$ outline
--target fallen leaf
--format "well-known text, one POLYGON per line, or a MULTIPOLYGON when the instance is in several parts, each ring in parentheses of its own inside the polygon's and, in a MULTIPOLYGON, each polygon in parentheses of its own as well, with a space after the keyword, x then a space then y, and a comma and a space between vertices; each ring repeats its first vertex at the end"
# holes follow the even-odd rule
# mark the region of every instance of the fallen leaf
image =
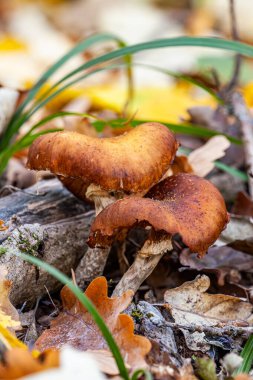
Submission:
POLYGON ((239 192, 237 195, 235 202, 232 209, 232 213, 236 214, 236 215, 253 217, 253 202, 249 195, 244 192, 239 192))
POLYGON ((227 245, 235 249, 253 255, 253 224, 250 217, 240 216, 231 215, 230 220, 228 224, 226 229, 222 231, 221 235, 215 243, 216 246, 222 246, 227 245))
POLYGON ((204 177, 214 169, 214 161, 224 156, 226 151, 231 145, 228 139, 224 136, 216 136, 209 139, 209 141, 199 148, 193 151, 189 154, 188 159, 189 163, 192 168, 194 173, 200 177, 204 177))
POLYGON ((253 258, 245 253, 235 250, 230 247, 225 246, 223 247, 213 247, 209 248, 208 253, 202 260, 198 259, 196 254, 191 252, 187 249, 183 250, 179 257, 180 263, 186 267, 180 269, 182 270, 192 270, 203 271, 206 273, 214 273, 217 277, 219 287, 220 286, 224 286, 226 278, 228 282, 236 282, 236 278, 240 278, 239 272, 244 271, 242 272, 251 273, 253 272, 253 258))
MULTIPOLYGON (((253 307, 250 303, 242 301, 240 298, 221 294, 211 294, 205 293, 210 286, 210 280, 206 275, 197 276, 195 280, 187 282, 174 289, 167 290, 164 296, 165 306, 170 312, 176 323, 188 327, 193 325, 201 327, 225 327, 228 323, 232 325, 253 324, 253 316, 252 311, 253 307)), ((200 350, 205 353, 210 347, 205 338, 205 333, 196 331, 191 334, 188 330, 181 328, 185 337, 188 348, 195 351, 200 350)))
POLYGON ((88 373, 88 380, 106 380, 105 376, 100 371, 96 361, 92 355, 87 353, 80 352, 70 347, 65 347, 59 354, 59 366, 56 368, 47 369, 42 372, 23 378, 29 380, 71 380, 69 379, 82 380, 86 378, 88 373))
POLYGON ((244 373, 240 373, 242 374, 239 374, 232 379, 237 380, 252 380, 252 376, 249 376, 251 375, 244 373))
POLYGON ((8 229, 7 225, 6 227, 4 221, 0 219, 0 231, 4 231, 8 229))
MULTIPOLYGON (((124 314, 119 314, 130 304, 132 297, 132 291, 128 291, 120 297, 109 298, 107 295, 107 283, 105 278, 99 277, 92 281, 85 293, 93 303, 103 318, 113 335, 127 363, 133 368, 145 366, 144 356, 151 350, 151 345, 148 339, 134 334, 134 324, 131 317, 124 314)), ((55 349, 59 349, 68 344, 82 351, 91 350, 107 349, 107 345, 98 328, 90 315, 75 297, 67 287, 64 287, 61 293, 64 309, 59 315, 51 324, 51 328, 45 331, 37 341, 35 346, 38 350, 43 351, 50 348, 55 349)))
POLYGON ((27 375, 39 372, 50 368, 59 366, 59 352, 55 351, 49 351, 42 354, 35 358, 30 351, 19 348, 15 348, 5 352, 4 361, 0 363, 0 376, 1 380, 14 379, 22 378, 27 375))
MULTIPOLYGON (((200 98, 194 95, 192 88, 188 86, 178 85, 173 86, 159 87, 147 87, 137 88, 135 94, 131 108, 130 113, 136 113, 136 118, 146 120, 155 120, 167 122, 178 122, 180 117, 187 117, 186 109, 198 105, 215 105, 215 103, 211 97, 204 96, 200 98)), ((86 89, 86 95, 91 99, 93 106, 104 109, 110 109, 120 113, 124 108, 127 97, 127 91, 122 87, 115 85, 106 85, 90 87, 86 89)))
POLYGON ((27 349, 27 346, 22 342, 6 328, 4 327, 0 324, 0 341, 3 348, 4 349, 8 350, 12 348, 18 348, 27 349))
POLYGON ((5 279, 6 277, 7 272, 3 266, 0 266, 0 326, 4 327, 5 328, 14 329, 14 330, 20 327, 19 316, 17 311, 14 307, 9 300, 9 296, 11 284, 11 282, 5 279))

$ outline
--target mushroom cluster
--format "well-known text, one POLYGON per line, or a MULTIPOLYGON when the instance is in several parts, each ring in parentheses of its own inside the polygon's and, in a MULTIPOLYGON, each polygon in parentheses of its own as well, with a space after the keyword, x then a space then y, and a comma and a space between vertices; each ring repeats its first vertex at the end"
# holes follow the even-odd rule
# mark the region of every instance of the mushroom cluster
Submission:
POLYGON ((115 289, 114 295, 120 295, 129 288, 136 292, 141 284, 153 270, 165 252, 172 249, 173 238, 179 233, 185 245, 189 247, 192 252, 197 252, 201 258, 206 252, 208 247, 212 245, 228 222, 229 218, 223 198, 217 189, 209 181, 191 174, 182 173, 164 179, 156 185, 142 198, 136 196, 118 200, 104 209, 96 218, 92 225, 88 243, 91 247, 98 246, 102 247, 109 246, 122 230, 129 230, 136 226, 150 227, 149 236, 141 249, 137 254, 135 261, 125 274, 115 289))
POLYGON ((41 136, 32 145, 29 151, 27 166, 31 169, 40 170, 49 170, 57 175, 67 188, 80 198, 92 200, 95 204, 96 216, 91 228, 88 244, 90 248, 84 256, 76 272, 77 278, 90 279, 100 275, 104 267, 113 241, 121 239, 134 227, 139 226, 149 230, 149 236, 141 249, 137 254, 135 261, 125 274, 115 289, 114 294, 121 295, 126 289, 131 289, 135 292, 155 267, 165 252, 172 250, 173 238, 179 234, 184 244, 201 257, 216 240, 228 221, 228 215, 224 201, 218 190, 208 181, 191 174, 182 173, 168 176, 179 145, 174 136, 168 128, 158 123, 145 123, 120 136, 102 139, 73 132, 59 132, 41 136))
MULTIPOLYGON (((34 170, 49 170, 58 176, 68 189, 81 199, 88 199, 94 202, 97 215, 108 205, 118 199, 134 195, 141 197, 165 175, 174 159, 178 146, 176 139, 168 128, 158 123, 145 123, 131 130, 126 134, 110 138, 99 138, 88 136, 73 132, 57 132, 41 136, 35 140, 29 150, 27 167, 34 170)), ((77 278, 90 279, 100 275, 106 262, 110 248, 94 248, 87 251, 77 269, 77 278)))

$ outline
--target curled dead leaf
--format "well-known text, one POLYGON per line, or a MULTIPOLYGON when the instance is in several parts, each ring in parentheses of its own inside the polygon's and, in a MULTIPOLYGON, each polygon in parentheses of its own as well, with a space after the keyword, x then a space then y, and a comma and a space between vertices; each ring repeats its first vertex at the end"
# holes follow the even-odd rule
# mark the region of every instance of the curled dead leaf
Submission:
MULTIPOLYGON (((132 297, 132 291, 127 291, 120 297, 109 298, 107 294, 107 283, 105 278, 99 277, 92 281, 85 293, 93 303, 103 318, 113 335, 121 351, 126 362, 133 368, 145 366, 145 355, 151 350, 151 345, 148 339, 134 334, 134 324, 131 317, 120 313, 125 310, 131 301, 132 297)), ((68 344, 75 348, 83 351, 107 349, 107 345, 100 331, 93 320, 91 316, 80 303, 75 298, 68 288, 64 287, 61 294, 65 310, 52 322, 51 328, 45 331, 36 342, 36 348, 42 351, 49 349, 59 349, 68 344)))
MULTIPOLYGON (((191 325, 200 326, 211 326, 219 327, 226 326, 228 323, 232 325, 253 324, 253 316, 252 312, 253 306, 249 303, 243 301, 239 298, 222 294, 209 294, 206 292, 210 286, 210 280, 206 275, 197 276, 195 280, 187 282, 177 288, 166 291, 164 297, 166 303, 166 307, 170 312, 176 323, 187 327, 191 325)), ((182 329, 188 347, 193 350, 200 350, 205 353, 210 347, 205 340, 205 333, 197 331, 193 333, 189 333, 187 329, 182 329)))

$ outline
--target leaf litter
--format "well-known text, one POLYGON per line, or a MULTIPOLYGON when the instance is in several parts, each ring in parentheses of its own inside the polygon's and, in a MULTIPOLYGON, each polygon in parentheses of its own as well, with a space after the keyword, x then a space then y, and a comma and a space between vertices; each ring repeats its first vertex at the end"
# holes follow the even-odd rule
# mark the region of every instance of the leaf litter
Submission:
MULTIPOLYGON (((97 307, 118 343, 129 370, 148 365, 155 379, 186 380, 213 380, 231 378, 238 380, 249 380, 249 374, 234 375, 233 371, 239 361, 238 356, 229 357, 223 354, 231 350, 239 353, 252 328, 252 255, 253 251, 252 200, 247 194, 245 180, 222 173, 214 164, 217 159, 230 167, 247 172, 248 153, 243 151, 243 145, 231 144, 223 135, 209 139, 178 135, 182 145, 192 150, 188 157, 177 156, 172 168, 176 173, 189 172, 208 177, 222 192, 232 213, 230 223, 202 260, 185 248, 178 237, 169 261, 165 256, 153 277, 141 286, 133 301, 131 291, 118 298, 108 298, 105 278, 98 278, 88 286, 85 293, 97 307), (166 273, 166 282, 162 278, 168 263, 173 265, 166 273), (244 191, 234 200, 238 189, 244 191), (164 302, 158 299, 164 293, 164 302), (197 272, 201 275, 194 279, 197 272)), ((119 379, 119 372, 104 339, 92 319, 68 288, 63 288, 60 302, 58 294, 40 300, 21 330, 19 316, 31 306, 18 305, 23 310, 18 313, 9 300, 10 283, 5 278, 4 269, 0 269, 0 335, 1 349, 0 378, 13 379, 30 375, 29 379, 68 379, 75 374, 76 380, 86 377, 88 371, 90 380, 101 380, 108 376, 119 379), (35 331, 32 340, 29 330, 32 326, 35 331), (40 336, 32 350, 34 336, 40 336), (15 334, 25 341, 26 345, 16 338, 15 334)), ((4 82, 23 88, 28 80, 36 78, 41 70, 52 62, 52 57, 58 54, 54 42, 61 50, 73 45, 77 35, 88 33, 80 9, 84 9, 93 15, 90 19, 94 28, 103 6, 103 1, 81 6, 78 1, 70 8, 66 2, 57 1, 53 15, 48 1, 44 11, 51 14, 49 18, 43 16, 37 26, 37 33, 31 37, 27 30, 27 20, 32 23, 38 14, 36 9, 17 10, 7 17, 5 6, 0 5, 1 15, 12 34, 15 19, 23 42, 5 36, 0 44, 0 51, 6 43, 15 47, 11 60, 9 54, 1 52, 1 65, 6 65, 6 59, 11 64, 0 72, 4 82), (48 53, 48 44, 39 38, 44 32, 51 46, 48 53), (75 27, 69 28, 69 19, 75 20, 75 27), (5 79, 11 69, 14 77, 5 79), (59 33, 58 24, 64 31, 64 36, 59 33), (59 14, 65 14, 65 19, 61 20, 59 14), (53 19, 57 26, 53 26, 49 20, 53 19), (29 48, 32 53, 29 61, 29 48)), ((213 99, 199 95, 198 91, 179 82, 159 88, 156 80, 152 79, 155 85, 149 84, 150 75, 145 75, 144 80, 146 87, 137 88, 134 106, 139 118, 178 122, 179 118, 187 118, 187 107, 189 117, 187 122, 241 139, 250 117, 239 95, 225 100, 225 107, 216 105, 213 99)), ((107 124, 100 136, 113 136, 128 132, 130 125, 115 129, 109 126, 111 120, 123 117, 124 92, 118 84, 119 72, 103 77, 102 84, 89 83, 88 88, 70 89, 42 109, 42 115, 47 115, 50 110, 63 110, 85 112, 93 112, 107 124), (111 85, 114 77, 117 85, 111 85)), ((24 164, 27 154, 26 150, 19 153, 10 161, 6 175, 1 178, 1 183, 19 188, 26 188, 37 180, 36 176, 25 169, 24 164)), ((211 14, 204 8, 191 10, 189 19, 186 13, 186 30, 206 32, 214 22, 218 24, 218 33, 224 30, 215 12, 211 14)), ((4 133, 7 123, 15 109, 19 91, 1 88, 0 133, 4 133)), ((165 16, 183 32, 180 11, 167 13, 167 6, 153 13, 154 23, 142 31, 144 40, 150 38, 157 25, 164 25, 165 16)), ((83 134, 98 136, 90 121, 81 117, 57 120, 59 125, 83 134)), ((118 280, 117 253, 114 247, 114 253, 105 272, 111 280, 109 288, 118 280)), ((203 82, 221 96, 226 96, 216 72, 211 80, 203 82)), ((133 261, 135 249, 141 242, 131 240, 124 255, 126 266, 133 261)), ((248 105, 252 106, 251 83, 242 89, 248 105)), ((106 17, 100 23, 114 30, 113 20, 106 17)), ((89 51, 83 57, 77 56, 78 62, 94 56, 94 51, 89 51)), ((110 14, 118 14, 116 8, 124 5, 120 3, 110 9, 110 14)), ((205 77, 198 73, 188 75, 199 80, 205 77)), ((0 232, 7 229, 4 221, 0 220, 0 232)), ((21 131, 21 136, 29 126, 28 122, 21 131)), ((186 73, 192 69, 187 61, 186 73)), ((130 5, 125 9, 132 14, 130 5)), ((150 15, 151 8, 144 14, 150 15)), ((178 57, 185 56, 183 51, 178 57)))

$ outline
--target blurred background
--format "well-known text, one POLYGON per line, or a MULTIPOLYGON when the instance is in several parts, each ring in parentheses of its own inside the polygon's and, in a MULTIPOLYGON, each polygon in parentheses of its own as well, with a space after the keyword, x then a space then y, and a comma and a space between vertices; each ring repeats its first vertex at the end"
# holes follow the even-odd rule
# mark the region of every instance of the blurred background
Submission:
MULTIPOLYGON (((129 44, 133 44, 154 39, 186 35, 201 36, 213 36, 231 38, 229 0, 77 0, 41 0, 36 1, 20 0, 0 0, 0 84, 22 90, 29 88, 47 68, 79 41, 96 32, 110 32, 120 37, 129 44)), ((171 77, 143 67, 134 67, 135 98, 132 110, 139 118, 174 122, 184 119, 187 108, 197 105, 206 105, 215 106, 213 99, 196 87, 190 87, 184 83, 179 82, 171 77)), ((209 75, 214 69, 221 82, 228 81, 232 74, 234 65, 233 54, 222 51, 200 48, 189 48, 164 49, 136 54, 134 58, 135 63, 145 63, 177 72, 190 74, 201 73, 209 75)), ((125 77, 120 69, 107 73, 96 75, 63 93, 50 105, 57 109, 77 97, 83 97, 89 103, 119 112, 126 102, 125 77)), ((253 4, 252 0, 237 0, 235 4, 240 40, 253 43, 253 29, 252 24, 253 4)), ((249 105, 253 104, 252 65, 251 60, 244 60, 240 75, 240 84, 249 105)), ((58 79, 72 68, 98 54, 111 50, 114 46, 107 44, 92 49, 84 55, 76 56, 56 74, 58 79)))

